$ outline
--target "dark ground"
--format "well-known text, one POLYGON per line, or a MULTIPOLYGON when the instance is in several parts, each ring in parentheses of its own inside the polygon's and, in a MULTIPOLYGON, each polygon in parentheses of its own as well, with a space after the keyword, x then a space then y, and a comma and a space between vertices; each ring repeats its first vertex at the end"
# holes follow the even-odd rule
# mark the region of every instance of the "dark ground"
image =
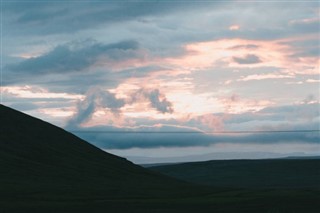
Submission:
MULTIPOLYGON (((0 213, 40 213, 61 212, 65 213, 98 212, 108 212, 115 213, 120 212, 158 213, 193 212, 197 213, 228 212, 320 212, 320 196, 319 189, 314 181, 317 177, 309 177, 308 168, 315 170, 320 163, 306 160, 303 165, 295 164, 289 168, 304 167, 306 170, 298 170, 297 174, 301 175, 300 187, 293 187, 291 182, 286 183, 283 178, 277 179, 274 175, 270 180, 273 185, 266 187, 259 180, 260 166, 256 165, 256 161, 247 162, 245 168, 252 166, 254 173, 256 167, 257 174, 253 175, 240 168, 238 160, 225 167, 218 174, 193 165, 191 169, 202 169, 202 175, 215 178, 221 182, 207 187, 205 182, 200 181, 201 185, 187 182, 163 175, 155 171, 147 170, 124 159, 104 152, 71 134, 55 126, 0 105, 0 213), (240 178, 251 182, 248 187, 243 183, 247 181, 231 181, 227 178, 222 178, 230 175, 236 180, 240 178), (230 181, 236 185, 229 185, 230 181)), ((266 167, 270 173, 285 174, 291 174, 286 163, 274 161, 275 165, 266 167)), ((189 171, 187 168, 179 171, 189 171)))
POLYGON ((198 184, 208 185, 218 187, 252 188, 254 189, 259 188, 297 189, 320 189, 320 159, 272 159, 268 160, 217 160, 201 162, 184 163, 171 165, 157 166, 149 168, 150 169, 175 178, 198 184))

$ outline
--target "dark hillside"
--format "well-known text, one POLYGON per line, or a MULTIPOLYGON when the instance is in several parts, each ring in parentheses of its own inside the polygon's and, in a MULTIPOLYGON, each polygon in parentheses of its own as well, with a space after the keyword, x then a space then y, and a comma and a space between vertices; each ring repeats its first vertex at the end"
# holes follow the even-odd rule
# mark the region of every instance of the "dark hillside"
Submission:
POLYGON ((271 160, 219 160, 200 162, 169 165, 152 167, 149 169, 183 180, 195 183, 206 185, 223 187, 246 188, 284 188, 297 189, 301 188, 320 189, 320 159, 273 159, 271 160))
MULTIPOLYGON (((107 153, 95 147, 60 128, 4 106, 0 104, 0 213, 102 213, 106 212, 117 213, 209 213, 217 212, 230 213, 238 212, 257 213, 283 212, 287 213, 300 212, 319 212, 320 208, 319 200, 320 196, 319 190, 307 188, 290 189, 281 187, 269 190, 252 187, 239 189, 238 184, 233 187, 223 187, 228 178, 220 174, 216 177, 218 187, 201 186, 184 182, 138 166, 122 158, 107 153)), ((178 167, 174 169, 185 177, 193 178, 197 175, 210 174, 214 176, 211 172, 212 168, 199 164, 195 164, 182 170, 178 167)), ((254 161, 248 161, 245 167, 225 165, 218 170, 232 175, 233 179, 242 178, 244 173, 247 179, 249 175, 240 168, 251 167, 259 172, 259 168, 254 161)), ((279 168, 275 170, 278 166, 268 167, 271 172, 286 168, 279 163, 279 168)), ((257 176, 253 176, 249 179, 254 182, 257 176)), ((301 173, 306 172, 300 169, 301 173)))
POLYGON ((19 200, 25 200, 40 199, 45 200, 76 199, 140 198, 142 197, 149 198, 181 196, 193 194, 193 187, 189 185, 171 178, 157 174, 134 164, 124 159, 105 152, 69 133, 60 128, 4 106, 0 104, 0 119, 1 123, 0 132, 0 197, 2 201, 11 202, 19 200))

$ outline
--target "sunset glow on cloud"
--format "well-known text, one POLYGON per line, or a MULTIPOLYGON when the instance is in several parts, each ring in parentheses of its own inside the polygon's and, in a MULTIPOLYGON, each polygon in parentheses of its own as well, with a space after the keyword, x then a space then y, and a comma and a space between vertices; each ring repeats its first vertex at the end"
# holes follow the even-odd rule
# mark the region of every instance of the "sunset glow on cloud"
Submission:
POLYGON ((53 123, 67 129, 80 132, 136 131, 146 132, 195 131, 200 134, 191 137, 179 135, 136 135, 110 136, 106 134, 78 133, 82 137, 102 148, 115 150, 126 149, 156 149, 160 147, 213 147, 222 143, 234 144, 249 142, 256 145, 255 150, 260 152, 265 143, 276 148, 279 143, 298 143, 311 153, 307 146, 318 146, 319 133, 303 133, 295 136, 284 134, 272 135, 216 135, 208 134, 224 131, 317 130, 320 124, 319 99, 319 46, 319 5, 314 2, 210 2, 148 2, 140 1, 124 4, 113 2, 76 3, 28 2, 3 2, 3 27, 4 37, 2 61, 3 65, 1 91, 2 103, 53 123), (57 17, 52 11, 64 11, 70 11, 57 17), (51 17, 42 16, 37 10, 41 10, 44 14, 50 11, 51 17))

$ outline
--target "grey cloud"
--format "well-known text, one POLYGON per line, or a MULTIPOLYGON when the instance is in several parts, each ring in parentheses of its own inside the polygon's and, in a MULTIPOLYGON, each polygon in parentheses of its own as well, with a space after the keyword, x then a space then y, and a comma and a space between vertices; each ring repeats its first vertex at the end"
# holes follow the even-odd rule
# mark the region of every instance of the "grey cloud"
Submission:
POLYGON ((116 95, 107 91, 102 91, 101 89, 97 88, 92 88, 92 89, 88 91, 84 100, 79 102, 77 106, 77 110, 75 115, 68 121, 67 127, 70 128, 78 126, 83 123, 89 120, 92 116, 96 109, 100 107, 102 108, 106 108, 110 109, 113 113, 117 113, 119 108, 120 108, 125 105, 125 101, 123 99, 119 99, 114 96, 116 95))
POLYGON ((288 117, 289 118, 297 119, 298 118, 309 118, 316 117, 320 116, 320 112, 319 105, 318 103, 308 104, 311 100, 315 100, 313 95, 308 95, 305 100, 302 101, 306 102, 303 104, 289 105, 273 107, 268 107, 261 110, 258 112, 260 113, 268 115, 272 114, 277 115, 283 115, 288 117), (311 116, 306 116, 308 114, 311 116))
MULTIPOLYGON (((299 132, 303 130, 319 129, 319 119, 320 117, 319 104, 301 104, 299 105, 292 105, 273 107, 268 107, 257 112, 250 112, 239 114, 231 114, 227 115, 219 114, 213 114, 216 116, 225 116, 224 122, 226 127, 226 131, 232 131, 235 126, 235 131, 244 130, 254 131, 265 130, 270 132, 251 133, 215 134, 203 132, 196 128, 190 127, 193 126, 203 129, 199 124, 197 119, 192 119, 183 123, 182 126, 176 126, 180 123, 175 120, 158 120, 153 123, 150 121, 147 123, 151 126, 140 126, 132 128, 128 127, 98 126, 87 128, 78 127, 74 129, 68 129, 80 137, 101 148, 108 149, 150 148, 163 147, 184 147, 207 146, 217 143, 252 144, 270 144, 293 143, 305 143, 320 144, 320 132, 299 132), (291 132, 276 132, 282 130, 288 130, 291 132), (163 123, 160 127, 158 123, 163 123)), ((138 123, 146 123, 143 120, 138 123)))
POLYGON ((96 104, 94 99, 93 99, 94 97, 90 96, 92 97, 87 97, 84 101, 84 103, 79 103, 77 107, 77 111, 75 115, 69 120, 68 125, 68 126, 72 126, 79 125, 84 122, 88 121, 91 117, 96 107, 96 104))
MULTIPOLYGON (((105 1, 93 2, 60 2, 59 4, 52 2, 5 3, 5 17, 9 17, 4 20, 7 27, 6 34, 10 35, 11 30, 16 35, 25 35, 29 33, 38 34, 46 34, 73 33, 81 30, 92 29, 107 29, 111 26, 113 30, 108 30, 108 38, 109 36, 109 31, 117 31, 117 25, 119 22, 128 21, 123 28, 136 29, 136 23, 141 23, 138 28, 139 37, 145 41, 149 39, 152 41, 161 39, 161 46, 165 45, 178 47, 183 43, 195 41, 202 41, 223 38, 270 39, 287 37, 297 35, 305 34, 304 30, 299 28, 295 29, 293 25, 288 26, 288 22, 298 14, 302 17, 305 15, 310 17, 310 10, 305 10, 316 6, 316 4, 311 2, 306 4, 297 2, 290 4, 281 3, 245 4, 239 4, 233 1, 227 2, 216 1, 201 3, 202 2, 182 1, 159 1, 153 0, 147 2, 143 1, 121 2, 109 2, 105 1), (234 19, 246 26, 251 26, 253 30, 244 28, 236 32, 230 32, 227 28, 230 24, 234 24, 234 19), (204 19, 208 26, 199 25, 191 26, 189 20, 195 20, 203 18, 203 15, 208 13, 214 16, 204 19), (47 24, 37 23, 37 16, 44 16, 40 14, 42 13, 52 14, 47 24), (158 25, 163 23, 170 27, 174 26, 174 29, 170 31, 157 28, 151 30, 151 26, 158 25), (248 11, 248 13, 239 16, 238 10, 248 11), (59 16, 59 11, 68 10, 68 13, 59 16), (276 14, 275 19, 270 19, 270 14, 276 14), (26 18, 25 23, 20 23, 26 17, 34 17, 35 18, 26 18), (228 5, 232 7, 219 7, 222 5, 228 5), (140 21, 149 19, 148 23, 140 21), (165 33, 167 36, 156 36, 165 33), (145 33, 147 36, 140 35, 145 33), (20 18, 20 22, 16 21, 20 18)), ((124 32, 128 33, 127 38, 135 37, 137 32, 129 30, 121 31, 118 35, 124 32)), ((110 37, 117 37, 116 33, 110 32, 110 37)), ((313 31, 318 29, 314 26, 313 31)))
POLYGON ((292 133, 270 133, 248 134, 206 134, 196 130, 184 127, 165 126, 157 127, 142 127, 131 129, 133 128, 119 128, 108 126, 99 126, 97 127, 70 129, 69 130, 78 136, 103 149, 118 149, 141 148, 173 147, 183 147, 208 146, 212 144, 225 142, 239 144, 247 143, 250 144, 262 144, 266 143, 271 144, 296 142, 305 143, 310 143, 319 144, 320 135, 319 132, 309 133, 300 132, 292 133))
POLYGON ((151 89, 141 89, 136 92, 132 94, 131 100, 128 101, 131 102, 135 102, 141 98, 146 98, 150 101, 151 107, 155 108, 158 111, 162 113, 173 113, 172 103, 166 99, 165 95, 160 93, 161 92, 157 89, 149 90, 151 89))
POLYGON ((293 22, 289 23, 289 26, 293 29, 291 30, 301 32, 318 33, 319 31, 319 16, 315 15, 313 18, 315 19, 313 20, 308 21, 298 20, 294 20, 293 22))
POLYGON ((67 128, 76 127, 89 120, 90 120, 93 114, 97 109, 102 108, 108 108, 113 114, 121 115, 120 108, 127 104, 130 104, 141 101, 139 96, 143 96, 143 98, 147 98, 150 102, 151 106, 161 113, 172 113, 173 111, 171 102, 167 101, 164 95, 160 93, 158 89, 150 90, 141 89, 137 91, 137 92, 133 94, 132 98, 125 100, 127 99, 116 98, 114 94, 107 91, 103 91, 102 89, 96 87, 90 89, 85 96, 85 99, 77 104, 77 110, 75 115, 68 121, 67 128))
POLYGON ((256 49, 260 46, 253 44, 249 44, 245 45, 237 45, 229 48, 232 49, 256 49))
POLYGON ((9 105, 10 107, 20 111, 25 111, 37 109, 40 107, 35 104, 30 102, 24 102, 26 103, 20 102, 16 102, 18 103, 13 103, 9 105))
POLYGON ((297 59, 301 57, 318 57, 320 54, 319 47, 320 49, 320 44, 318 40, 313 38, 310 39, 306 38, 308 39, 300 40, 296 40, 288 42, 280 42, 280 44, 288 45, 288 46, 292 47, 293 51, 294 52, 290 55, 289 56, 297 59))
POLYGON ((24 23, 37 24, 46 24, 52 20, 52 18, 56 17, 60 17, 63 16, 69 12, 68 9, 59 9, 50 11, 46 10, 48 11, 41 10, 41 8, 37 9, 39 10, 35 10, 31 13, 25 13, 18 17, 16 21, 19 23, 24 24, 24 23))
POLYGON ((134 128, 119 128, 111 126, 100 126, 88 128, 68 129, 70 131, 74 133, 78 136, 97 146, 101 148, 110 149, 124 149, 136 147, 144 148, 159 147, 174 147, 197 146, 209 145, 211 140, 209 137, 196 130, 185 127, 166 126, 165 125, 161 126, 142 126, 134 128))
POLYGON ((134 77, 135 78, 140 78, 145 76, 153 72, 157 72, 165 69, 160 67, 154 66, 143 66, 145 67, 131 68, 125 69, 114 72, 107 69, 103 67, 99 68, 99 67, 90 68, 90 71, 82 71, 78 72, 46 74, 38 75, 34 75, 30 73, 19 74, 19 73, 6 70, 3 71, 3 78, 2 85, 29 84, 35 85, 46 88, 53 92, 63 92, 79 94, 85 94, 90 88, 95 87, 103 87, 107 89, 113 88, 126 79, 134 77))
POLYGON ((260 63, 261 61, 261 60, 258 56, 251 54, 249 54, 244 57, 233 57, 233 61, 240 64, 251 64, 260 63))
POLYGON ((320 112, 318 103, 306 103, 310 101, 307 99, 305 104, 301 104, 280 106, 274 106, 265 108, 257 112, 250 112, 239 114, 230 114, 226 116, 227 118, 224 122, 227 127, 232 130, 237 130, 241 129, 248 130, 274 130, 278 131, 287 130, 293 131, 298 130, 316 130, 320 128, 320 112))
POLYGON ((294 58, 309 57, 318 57, 320 54, 320 49, 319 51, 320 45, 319 45, 317 46, 316 46, 312 48, 306 49, 299 51, 298 51, 295 53, 289 56, 294 58))
POLYGON ((32 34, 46 34, 71 33, 107 24, 126 21, 150 15, 155 16, 163 15, 174 11, 192 9, 195 7, 199 8, 211 5, 216 5, 219 3, 213 2, 208 2, 207 5, 194 3, 196 2, 174 1, 169 2, 163 1, 152 0, 148 1, 138 1, 118 2, 114 1, 84 2, 76 2, 68 1, 56 3, 48 1, 44 2, 6 2, 4 5, 6 16, 11 18, 5 24, 19 26, 10 32, 18 34, 22 32, 26 32, 32 34), (33 26, 33 31, 27 28, 33 26), (65 12, 61 14, 64 10, 65 12))
POLYGON ((161 95, 158 89, 154 89, 156 90, 152 90, 149 94, 147 94, 151 103, 152 107, 153 107, 159 111, 163 113, 172 113, 173 111, 172 107, 172 103, 168 101, 164 96, 161 101, 161 95))
POLYGON ((38 57, 28 59, 17 64, 9 65, 6 68, 11 71, 21 74, 26 73, 38 74, 59 73, 64 73, 78 71, 82 71, 88 68, 93 65, 98 61, 99 57, 105 57, 114 61, 119 61, 124 60, 129 58, 133 58, 140 57, 136 51, 139 47, 138 43, 134 41, 125 41, 117 43, 105 45, 91 40, 87 40, 82 42, 74 42, 63 45, 58 46, 51 51, 45 54, 38 57))
MULTIPOLYGON (((313 94, 311 94, 307 96, 303 101, 304 104, 309 104, 316 100, 313 94)), ((320 109, 318 111, 320 116, 320 109)))

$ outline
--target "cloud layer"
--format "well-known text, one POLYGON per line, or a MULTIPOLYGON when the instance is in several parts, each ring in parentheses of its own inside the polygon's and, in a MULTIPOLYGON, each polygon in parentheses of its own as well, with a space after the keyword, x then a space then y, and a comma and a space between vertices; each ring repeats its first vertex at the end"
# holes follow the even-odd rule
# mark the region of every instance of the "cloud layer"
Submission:
POLYGON ((74 42, 64 45, 59 45, 49 52, 37 57, 33 57, 17 64, 10 65, 6 68, 14 72, 18 72, 21 74, 30 73, 34 74, 65 73, 77 71, 87 71, 91 66, 98 65, 98 62, 102 60, 107 61, 106 66, 112 67, 114 63, 140 57, 138 52, 139 46, 137 42, 133 41, 125 41, 106 45, 90 40, 86 40, 81 42, 74 42))
POLYGON ((315 2, 261 2, 215 1, 211 2, 161 1, 135 1, 123 3, 114 1, 86 2, 61 2, 41 1, 7 2, 3 3, 3 39, 2 58, 3 64, 1 88, 3 103, 66 128, 100 147, 110 149, 122 149, 171 147, 206 147, 218 144, 268 144, 276 149, 282 144, 318 145, 320 132, 304 132, 299 130, 320 130, 319 101, 319 5, 315 2), (258 134, 217 134, 229 131, 263 131, 258 134), (291 132, 272 132, 286 130, 291 132))

